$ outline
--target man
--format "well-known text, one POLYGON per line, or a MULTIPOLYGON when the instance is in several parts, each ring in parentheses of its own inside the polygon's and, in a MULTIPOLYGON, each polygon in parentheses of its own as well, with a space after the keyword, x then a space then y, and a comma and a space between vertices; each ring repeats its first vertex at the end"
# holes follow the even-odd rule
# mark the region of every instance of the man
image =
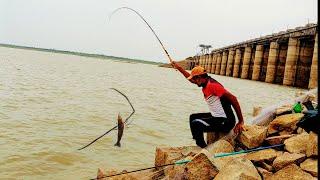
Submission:
POLYGON ((208 75, 203 67, 197 66, 191 70, 191 74, 186 71, 175 62, 173 60, 171 63, 173 67, 181 72, 190 82, 202 87, 202 91, 204 95, 205 101, 207 102, 210 112, 211 113, 199 113, 190 115, 190 127, 193 138, 196 140, 196 144, 202 148, 208 146, 204 140, 203 132, 224 132, 226 133, 233 129, 236 134, 240 133, 243 129, 243 125, 244 123, 242 114, 241 109, 236 97, 229 92, 217 81, 209 76, 208 75), (239 122, 235 125, 235 117, 232 110, 231 106, 235 109, 239 122))

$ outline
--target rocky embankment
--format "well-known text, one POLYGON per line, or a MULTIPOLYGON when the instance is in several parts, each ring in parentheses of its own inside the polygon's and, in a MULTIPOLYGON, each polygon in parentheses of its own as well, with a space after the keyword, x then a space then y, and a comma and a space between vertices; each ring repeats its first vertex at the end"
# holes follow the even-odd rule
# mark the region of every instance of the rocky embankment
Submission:
POLYGON ((125 174, 127 171, 118 172, 111 170, 105 172, 99 168, 97 178, 104 179, 125 180, 123 179, 138 180, 142 179, 149 180, 159 179, 163 180, 176 179, 174 180, 188 179, 192 180, 207 179, 224 180, 243 179, 258 180, 263 179, 274 180, 278 179, 299 180, 306 180, 317 179, 318 171, 318 135, 312 131, 308 132, 296 125, 305 115, 304 113, 292 113, 292 105, 288 105, 277 108, 272 121, 265 126, 251 125, 245 125, 245 130, 237 136, 226 136, 202 149, 196 146, 174 147, 157 147, 155 154, 155 166, 160 168, 125 174), (237 154, 229 156, 217 157, 218 154, 227 153, 260 147, 272 146, 272 145, 283 144, 283 145, 272 148, 246 153, 237 154), (187 160, 187 163, 165 166, 164 165, 174 163, 180 160, 187 160), (123 172, 124 174, 106 178, 106 176, 115 175, 123 172))

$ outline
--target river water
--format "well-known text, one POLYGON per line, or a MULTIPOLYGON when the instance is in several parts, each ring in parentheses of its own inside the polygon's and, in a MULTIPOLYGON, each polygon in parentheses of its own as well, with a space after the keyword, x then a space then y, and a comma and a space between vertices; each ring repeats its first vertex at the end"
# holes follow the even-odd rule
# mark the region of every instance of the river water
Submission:
MULTIPOLYGON (((200 88, 190 83, 178 72, 169 68, 162 68, 155 65, 136 63, 129 63, 113 60, 109 60, 29 50, 0 47, 0 179, 83 179, 94 178, 98 168, 111 169, 109 168, 131 170, 153 166, 156 146, 172 146, 195 145, 191 138, 188 123, 188 118, 191 113, 208 111, 200 88), (117 132, 113 131, 84 150, 78 151, 77 149, 88 143, 116 125, 117 114, 120 113, 125 119, 132 111, 124 97, 109 88, 115 88, 127 95, 136 110, 131 119, 131 124, 125 128, 121 149, 113 145, 117 139, 117 132)), ((229 91, 237 96, 246 121, 251 117, 253 107, 258 105, 266 107, 294 97, 297 91, 306 91, 300 89, 222 76, 211 75, 225 86, 229 91)))

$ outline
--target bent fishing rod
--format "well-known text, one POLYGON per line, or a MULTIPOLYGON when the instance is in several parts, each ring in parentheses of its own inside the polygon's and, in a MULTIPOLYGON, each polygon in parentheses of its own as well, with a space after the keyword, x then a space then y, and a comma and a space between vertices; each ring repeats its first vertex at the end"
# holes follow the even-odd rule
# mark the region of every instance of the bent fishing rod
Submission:
POLYGON ((112 12, 109 18, 109 22, 111 19, 112 15, 116 13, 118 11, 122 9, 126 9, 131 11, 138 15, 147 25, 152 32, 156 37, 158 41, 161 45, 161 46, 168 58, 170 63, 174 62, 173 61, 168 52, 164 46, 162 42, 158 36, 155 32, 154 30, 145 19, 140 13, 133 9, 129 7, 121 7, 119 8, 118 8, 112 12))
MULTIPOLYGON (((129 124, 131 123, 127 123, 129 119, 135 112, 135 110, 133 106, 128 98, 125 94, 118 90, 114 88, 109 88, 116 91, 126 98, 126 99, 130 105, 133 111, 132 112, 126 119, 124 122, 124 123, 128 125, 129 124)), ((117 129, 118 125, 115 126, 103 134, 101 135, 97 138, 86 145, 78 149, 79 150, 80 150, 84 149, 92 144, 107 134, 113 130, 117 129)))

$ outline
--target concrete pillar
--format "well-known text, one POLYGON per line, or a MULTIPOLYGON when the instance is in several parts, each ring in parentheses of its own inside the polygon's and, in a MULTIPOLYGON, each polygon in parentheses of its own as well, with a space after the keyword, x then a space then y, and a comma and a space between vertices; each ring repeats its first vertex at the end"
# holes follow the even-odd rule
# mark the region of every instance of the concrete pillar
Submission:
POLYGON ((220 73, 220 69, 222 56, 221 53, 218 53, 217 56, 217 61, 216 65, 215 74, 219 75, 220 73))
POLYGON ((252 76, 252 80, 259 80, 259 77, 261 69, 261 64, 263 56, 263 45, 257 45, 256 48, 254 60, 253 72, 252 76))
POLYGON ((314 46, 313 56, 312 59, 312 63, 311 67, 309 83, 308 88, 310 89, 315 88, 319 85, 317 84, 318 76, 318 34, 316 34, 314 46))
POLYGON ((217 59, 217 54, 213 54, 212 62, 211 69, 211 73, 214 74, 215 72, 216 63, 217 59))
POLYGON ((202 54, 200 57, 200 61, 199 59, 200 63, 199 66, 204 67, 204 56, 202 54))
POLYGON ((208 68, 207 72, 210 73, 212 73, 211 70, 213 58, 213 54, 209 54, 209 57, 208 68))
POLYGON ((249 66, 250 64, 251 54, 252 48, 250 47, 246 47, 245 49, 243 62, 241 74, 241 78, 243 79, 247 79, 248 77, 249 66))
POLYGON ((234 49, 229 49, 227 64, 226 71, 226 76, 230 76, 232 75, 232 71, 234 59, 235 51, 234 49))
POLYGON ((233 67, 233 77, 237 77, 239 76, 239 72, 241 57, 241 51, 240 49, 236 49, 235 61, 233 67))
POLYGON ((291 86, 294 84, 295 76, 297 65, 299 49, 299 40, 295 38, 289 38, 289 40, 287 54, 285 68, 283 83, 283 85, 291 86))
POLYGON ((220 75, 225 75, 226 71, 226 67, 228 56, 228 52, 226 51, 224 51, 222 55, 221 65, 220 70, 220 75))
POLYGON ((269 83, 273 83, 275 78, 276 68, 277 61, 279 52, 279 44, 276 42, 271 42, 270 45, 270 47, 268 61, 267 66, 266 77, 265 82, 269 83))
POLYGON ((207 54, 206 57, 206 70, 208 73, 209 68, 210 54, 207 54))

